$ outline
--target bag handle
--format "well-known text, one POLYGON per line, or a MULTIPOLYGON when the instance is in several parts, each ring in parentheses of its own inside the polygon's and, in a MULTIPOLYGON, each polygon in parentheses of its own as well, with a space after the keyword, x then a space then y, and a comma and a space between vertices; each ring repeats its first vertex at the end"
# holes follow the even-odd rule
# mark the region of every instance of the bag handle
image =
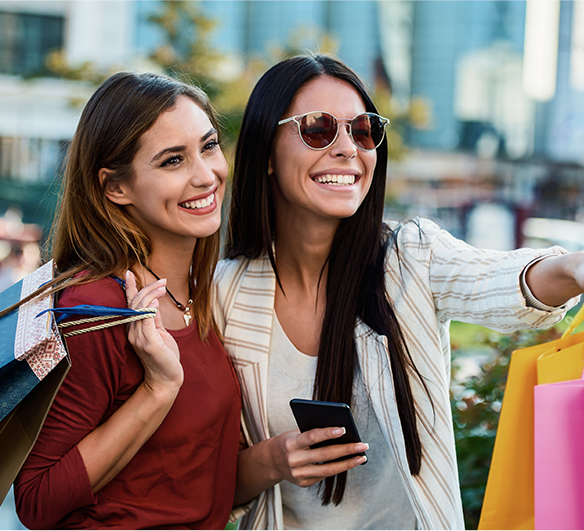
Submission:
POLYGON ((119 315, 115 315, 104 317, 92 317, 75 321, 66 322, 58 324, 59 331, 70 326, 74 326, 80 324, 93 322, 106 319, 117 319, 110 321, 104 322, 98 325, 80 329, 70 332, 62 333, 63 337, 66 338, 85 333, 99 330, 127 323, 154 317, 157 313, 157 308, 147 308, 140 314, 127 317, 119 315))
POLYGON ((59 330, 76 325, 101 321, 107 321, 97 325, 61 334, 65 338, 107 328, 122 324, 155 317, 158 311, 156 308, 146 308, 139 310, 135 310, 127 308, 117 308, 92 305, 78 305, 80 306, 53 308, 38 313, 37 317, 48 312, 61 314, 57 319, 58 326, 59 330), (86 315, 87 317, 74 321, 58 322, 70 315, 86 315))
POLYGON ((584 303, 568 325, 568 327, 562 336, 562 339, 570 335, 584 320, 584 303))

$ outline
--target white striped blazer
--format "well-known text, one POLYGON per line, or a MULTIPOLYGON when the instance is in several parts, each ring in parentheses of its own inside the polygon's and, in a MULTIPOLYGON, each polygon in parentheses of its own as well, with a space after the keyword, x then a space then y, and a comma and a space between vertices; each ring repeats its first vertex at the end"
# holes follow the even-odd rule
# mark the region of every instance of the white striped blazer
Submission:
MULTIPOLYGON (((410 475, 396 403, 386 337, 378 335, 362 322, 356 322, 355 341, 366 390, 382 430, 385 441, 393 455, 416 516, 419 529, 464 529, 449 394, 451 368, 450 361, 449 322, 455 320, 480 324, 501 332, 508 332, 522 328, 546 328, 561 320, 566 310, 578 301, 572 300, 562 308, 549 312, 527 307, 520 288, 520 274, 527 264, 539 256, 566 252, 560 248, 540 250, 522 249, 509 252, 478 250, 455 238, 428 220, 406 223, 398 233, 398 253, 389 249, 385 263, 386 290, 402 328, 409 351, 428 388, 431 401, 417 377, 411 378, 423 454, 420 475, 410 475)), ((249 445, 269 438, 266 401, 269 356, 276 282, 274 273, 267 257, 254 260, 241 259, 221 261, 216 272, 216 319, 224 338, 225 348, 232 358, 241 383, 243 403, 242 417, 249 445)), ((248 506, 239 526, 245 529, 283 529, 282 505, 279 485, 264 492, 248 506)))

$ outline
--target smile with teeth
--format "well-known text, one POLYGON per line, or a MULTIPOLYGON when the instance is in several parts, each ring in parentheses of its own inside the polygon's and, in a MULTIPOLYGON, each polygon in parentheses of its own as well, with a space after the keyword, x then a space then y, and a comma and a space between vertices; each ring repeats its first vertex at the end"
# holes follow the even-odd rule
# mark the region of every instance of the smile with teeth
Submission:
POLYGON ((213 193, 205 198, 200 200, 192 201, 185 202, 180 204, 183 208, 192 209, 201 209, 207 207, 212 204, 215 198, 215 194, 213 193))
POLYGON ((324 184, 329 184, 339 186, 343 186, 350 185, 354 184, 356 179, 355 175, 346 175, 328 174, 320 175, 314 178, 316 182, 324 184))

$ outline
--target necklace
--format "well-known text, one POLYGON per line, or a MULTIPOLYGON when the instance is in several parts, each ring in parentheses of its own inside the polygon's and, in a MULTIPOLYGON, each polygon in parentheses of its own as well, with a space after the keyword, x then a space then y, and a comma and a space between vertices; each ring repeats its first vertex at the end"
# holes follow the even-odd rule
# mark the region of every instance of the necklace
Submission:
MULTIPOLYGON (((167 287, 166 292, 179 309, 184 312, 183 317, 186 326, 189 326, 190 322, 192 318, 191 313, 191 306, 193 302, 191 291, 191 285, 189 281, 189 299, 186 305, 184 305, 177 300, 171 293, 167 287)), ((157 280, 161 280, 149 267, 144 266, 157 280)))

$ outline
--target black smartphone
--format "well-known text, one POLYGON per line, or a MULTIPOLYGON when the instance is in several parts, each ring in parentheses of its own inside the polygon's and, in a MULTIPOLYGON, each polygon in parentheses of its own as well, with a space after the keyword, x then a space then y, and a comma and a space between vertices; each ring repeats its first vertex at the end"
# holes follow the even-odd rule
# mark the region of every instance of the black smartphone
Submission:
MULTIPOLYGON (((311 448, 318 448, 330 445, 362 442, 349 406, 343 403, 310 400, 295 398, 290 401, 290 406, 296 420, 298 426, 301 432, 309 431, 316 428, 337 427, 345 427, 346 433, 340 437, 324 441, 311 446, 311 448)), ((356 455, 366 455, 364 451, 362 453, 344 456, 333 461, 345 460, 356 455)))

